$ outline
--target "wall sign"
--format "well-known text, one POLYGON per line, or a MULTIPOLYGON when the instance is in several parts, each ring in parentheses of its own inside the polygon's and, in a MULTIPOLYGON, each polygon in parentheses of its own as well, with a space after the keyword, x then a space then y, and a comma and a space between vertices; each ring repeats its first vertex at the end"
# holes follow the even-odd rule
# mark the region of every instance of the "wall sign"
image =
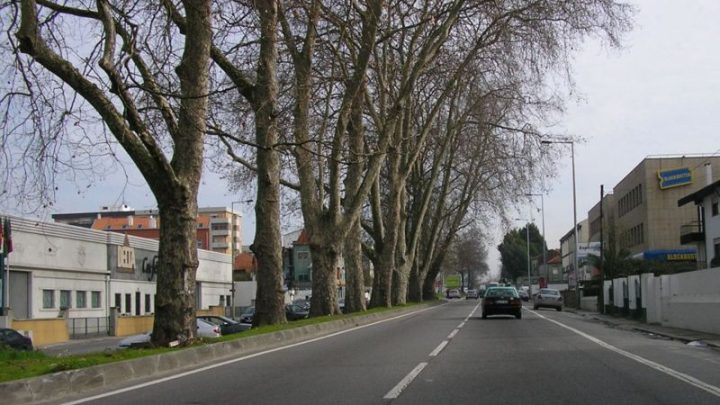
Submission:
POLYGON ((148 260, 148 258, 143 258, 142 262, 142 266, 141 270, 143 274, 148 274, 148 281, 153 281, 154 277, 157 272, 157 266, 158 256, 156 255, 151 259, 153 260, 148 260))
POLYGON ((679 168, 667 170, 662 170, 658 171, 659 185, 661 189, 667 189, 675 187, 687 185, 692 183, 692 173, 691 168, 685 167, 683 168, 679 168))

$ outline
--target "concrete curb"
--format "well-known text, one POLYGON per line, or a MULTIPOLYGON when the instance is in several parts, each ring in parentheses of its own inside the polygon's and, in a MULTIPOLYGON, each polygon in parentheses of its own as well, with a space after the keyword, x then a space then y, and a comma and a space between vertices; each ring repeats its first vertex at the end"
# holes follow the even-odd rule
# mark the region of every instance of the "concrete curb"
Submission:
POLYGON ((61 400, 65 397, 113 387, 144 378, 187 370, 214 363, 219 360, 271 349, 327 335, 344 330, 403 315, 408 315, 419 310, 442 304, 441 302, 433 302, 393 311, 364 315, 290 329, 282 331, 207 345, 125 361, 66 371, 19 380, 0 383, 0 397, 5 405, 34 403, 61 400))

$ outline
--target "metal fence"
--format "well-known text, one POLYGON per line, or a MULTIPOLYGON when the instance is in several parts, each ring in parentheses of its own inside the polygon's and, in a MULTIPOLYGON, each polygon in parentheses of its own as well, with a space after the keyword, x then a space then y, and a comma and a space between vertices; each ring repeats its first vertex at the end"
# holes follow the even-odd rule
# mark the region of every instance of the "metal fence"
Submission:
POLYGON ((68 326, 68 332, 71 339, 79 339, 92 337, 105 336, 109 335, 109 321, 108 317, 96 317, 92 318, 67 318, 68 326))

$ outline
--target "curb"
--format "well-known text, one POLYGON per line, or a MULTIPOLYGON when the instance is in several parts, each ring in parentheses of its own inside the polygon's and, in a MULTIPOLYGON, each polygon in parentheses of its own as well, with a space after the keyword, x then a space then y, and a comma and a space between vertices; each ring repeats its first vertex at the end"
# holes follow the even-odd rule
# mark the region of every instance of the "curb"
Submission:
POLYGON ((417 311, 443 304, 439 302, 432 302, 401 309, 374 314, 364 315, 294 328, 276 332, 216 343, 124 361, 71 370, 35 377, 0 383, 0 395, 3 404, 24 404, 63 399, 65 397, 116 386, 156 375, 188 370, 233 356, 237 356, 275 348, 327 335, 344 330, 399 316, 409 315, 417 311))

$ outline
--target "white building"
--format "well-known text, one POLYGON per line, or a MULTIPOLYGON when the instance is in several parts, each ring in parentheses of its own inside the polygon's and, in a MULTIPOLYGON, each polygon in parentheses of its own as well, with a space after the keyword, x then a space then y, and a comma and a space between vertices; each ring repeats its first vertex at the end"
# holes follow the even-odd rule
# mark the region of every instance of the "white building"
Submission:
MULTIPOLYGON (((116 307, 120 313, 132 315, 146 315, 154 312, 154 302, 158 241, 63 224, 47 223, 14 217, 10 217, 12 225, 13 251, 9 256, 10 282, 9 304, 15 319, 53 318, 65 315, 69 318, 106 318, 109 314, 109 308, 116 307)), ((231 287, 231 259, 229 255, 198 249, 199 266, 196 275, 196 309, 207 309, 211 306, 228 305, 231 287)))
POLYGON ((712 183, 708 180, 709 185, 679 200, 677 205, 681 206, 691 202, 695 203, 697 207, 697 220, 690 223, 686 224, 681 227, 681 244, 696 244, 698 253, 697 258, 701 268, 720 267, 720 215, 718 206, 720 198, 720 180, 712 183))

